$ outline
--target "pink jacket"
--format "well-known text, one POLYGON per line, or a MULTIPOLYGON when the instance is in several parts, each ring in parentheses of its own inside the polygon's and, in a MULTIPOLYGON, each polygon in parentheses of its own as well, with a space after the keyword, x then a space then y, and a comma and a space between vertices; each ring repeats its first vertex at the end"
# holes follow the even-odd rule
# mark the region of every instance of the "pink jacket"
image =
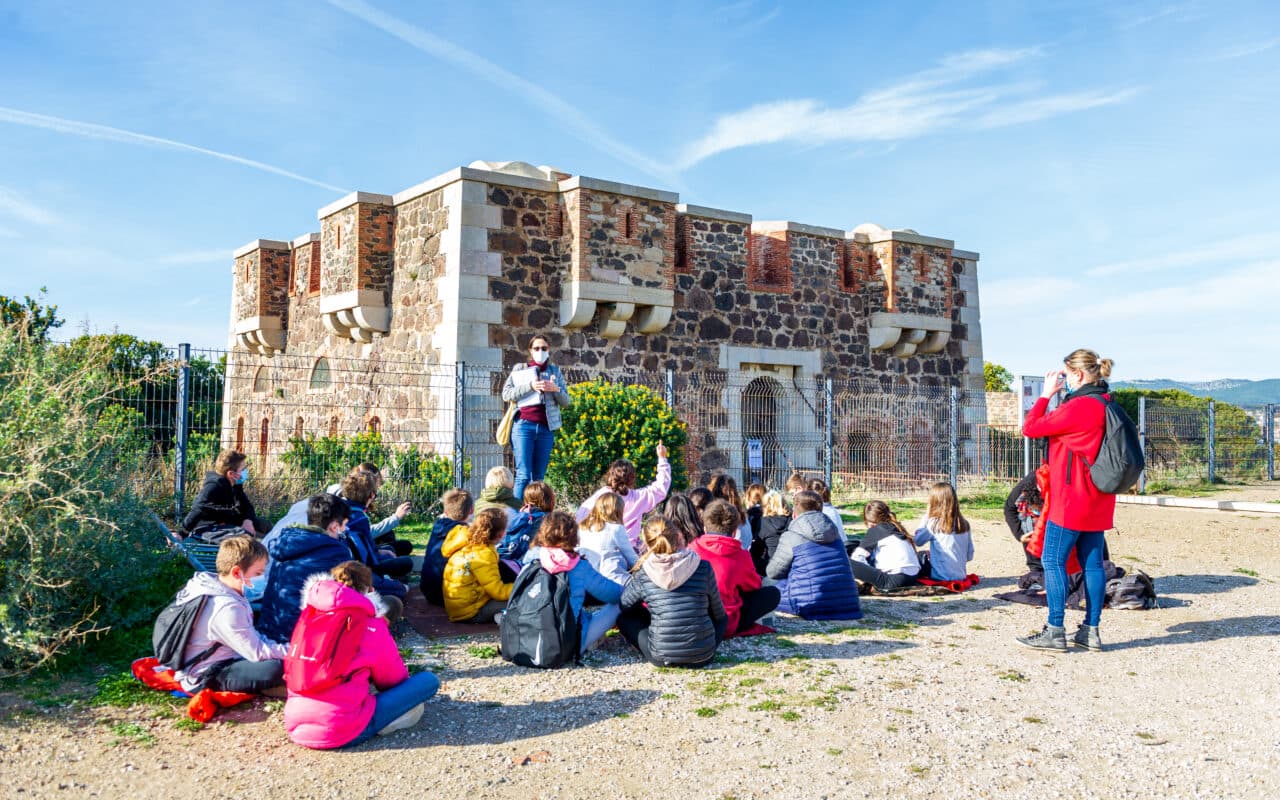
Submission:
MULTIPOLYGON (((666 498, 671 485, 672 473, 670 462, 667 458, 658 458, 655 480, 647 487, 640 489, 632 489, 624 497, 623 523, 633 547, 638 549, 641 538, 641 524, 643 516, 654 508, 666 498)), ((576 514, 577 522, 582 523, 589 514, 599 496, 612 490, 603 486, 583 502, 576 514)))
MULTIPOLYGON (((346 682, 314 694, 303 695, 290 690, 284 709, 284 717, 287 733, 294 743, 313 749, 330 749, 344 746, 358 737, 369 724, 375 710, 375 699, 370 690, 371 684, 381 692, 407 680, 408 673, 384 618, 379 616, 371 620, 353 664, 354 671, 346 682)), ((382 600, 374 592, 367 596, 324 576, 314 576, 303 589, 304 604, 323 610, 363 605, 373 614, 382 600)))

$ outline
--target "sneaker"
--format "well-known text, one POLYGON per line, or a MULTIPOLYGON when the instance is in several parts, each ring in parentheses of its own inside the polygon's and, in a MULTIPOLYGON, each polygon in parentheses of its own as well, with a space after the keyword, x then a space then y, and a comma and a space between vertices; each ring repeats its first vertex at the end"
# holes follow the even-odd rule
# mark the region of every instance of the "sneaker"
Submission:
POLYGON ((397 718, 381 729, 377 731, 377 735, 387 735, 402 730, 414 727, 420 720, 424 712, 424 705, 420 703, 401 716, 397 718))
POLYGON ((1074 644, 1092 651, 1102 652, 1103 648, 1099 633, 1098 626, 1091 626, 1081 624, 1073 637, 1074 644))
POLYGON ((1041 632, 1025 637, 1017 637, 1016 642, 1033 649, 1046 650, 1057 652, 1067 652, 1067 646, 1064 627, 1045 625, 1041 632))
POLYGON ((1041 584, 1037 582, 1033 582, 1027 587, 1026 592, 1031 593, 1036 593, 1045 592, 1044 588, 1041 584))

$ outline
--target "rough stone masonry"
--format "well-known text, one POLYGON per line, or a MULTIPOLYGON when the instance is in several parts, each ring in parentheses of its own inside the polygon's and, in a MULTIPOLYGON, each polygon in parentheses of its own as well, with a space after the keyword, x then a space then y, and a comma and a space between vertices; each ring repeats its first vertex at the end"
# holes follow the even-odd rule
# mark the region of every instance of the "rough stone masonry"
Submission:
MULTIPOLYGON (((866 223, 848 231, 786 221, 755 221, 747 214, 679 203, 676 193, 596 179, 518 162, 474 162, 393 195, 354 192, 319 210, 319 230, 288 241, 258 239, 234 251, 232 330, 223 439, 229 447, 257 439, 265 457, 269 442, 288 436, 346 434, 373 428, 404 442, 411 431, 431 430, 428 450, 452 448, 453 387, 406 377, 461 362, 489 370, 488 379, 468 383, 467 435, 486 438, 501 409, 492 387, 524 354, 533 333, 547 334, 559 364, 572 373, 616 377, 673 369, 682 375, 730 371, 772 377, 780 392, 797 379, 830 378, 886 388, 956 386, 981 393, 983 378, 976 267, 979 254, 957 249, 951 240, 866 223)), ((720 465, 732 432, 705 430, 694 444, 693 473, 720 465)), ((718 404, 729 411, 742 403, 728 383, 718 404)))

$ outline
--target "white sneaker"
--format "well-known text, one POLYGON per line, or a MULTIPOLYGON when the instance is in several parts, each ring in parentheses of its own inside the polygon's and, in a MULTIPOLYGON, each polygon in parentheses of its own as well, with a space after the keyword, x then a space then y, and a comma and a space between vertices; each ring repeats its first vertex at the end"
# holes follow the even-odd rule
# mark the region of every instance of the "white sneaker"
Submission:
POLYGON ((424 704, 420 703, 399 717, 377 732, 377 736, 386 735, 402 730, 414 727, 420 720, 424 712, 424 704))

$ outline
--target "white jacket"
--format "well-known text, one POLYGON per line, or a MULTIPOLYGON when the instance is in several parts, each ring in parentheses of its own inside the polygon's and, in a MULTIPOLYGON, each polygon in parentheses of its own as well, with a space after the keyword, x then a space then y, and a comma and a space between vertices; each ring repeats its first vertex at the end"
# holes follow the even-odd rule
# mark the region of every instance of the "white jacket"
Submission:
POLYGON ((276 643, 262 637, 254 628, 252 609, 247 599, 240 593, 223 584, 214 573, 201 572, 192 577, 176 597, 179 604, 206 594, 209 598, 193 626, 183 656, 184 660, 194 657, 216 643, 217 647, 207 656, 175 676, 186 691, 191 691, 200 685, 209 669, 220 662, 242 659, 256 662, 284 658, 287 652, 287 644, 276 643))

